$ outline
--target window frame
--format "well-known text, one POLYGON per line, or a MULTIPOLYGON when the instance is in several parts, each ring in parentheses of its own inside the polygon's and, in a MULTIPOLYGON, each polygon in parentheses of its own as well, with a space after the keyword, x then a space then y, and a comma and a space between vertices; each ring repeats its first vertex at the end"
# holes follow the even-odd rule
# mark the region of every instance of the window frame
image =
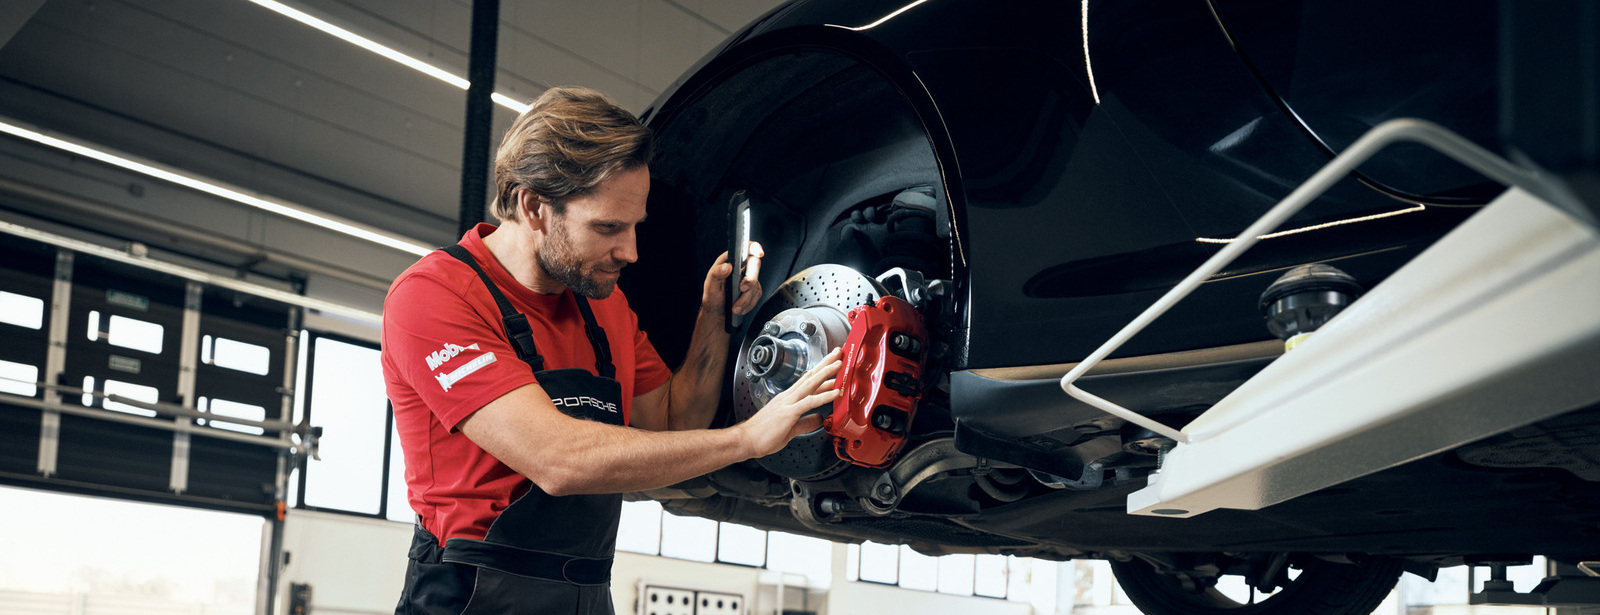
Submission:
MULTIPOLYGON (((306 503, 306 487, 309 474, 310 457, 301 457, 295 466, 293 474, 295 497, 295 510, 301 510, 353 516, 402 523, 388 518, 389 483, 393 454, 404 454, 399 449, 399 444, 394 437, 395 417, 393 404, 385 397, 385 412, 382 459, 377 479, 379 483, 377 512, 373 513, 330 507, 310 505, 306 503)), ((382 352, 381 344, 364 339, 319 329, 301 328, 300 346, 305 354, 305 364, 299 375, 299 387, 303 392, 303 406, 297 409, 305 423, 312 424, 314 420, 312 405, 316 370, 316 342, 325 339, 382 352)))

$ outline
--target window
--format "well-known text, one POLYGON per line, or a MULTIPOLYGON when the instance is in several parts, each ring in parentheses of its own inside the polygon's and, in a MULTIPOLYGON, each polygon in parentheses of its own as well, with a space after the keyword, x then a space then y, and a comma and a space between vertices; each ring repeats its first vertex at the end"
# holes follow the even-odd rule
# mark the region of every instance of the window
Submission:
POLYGON ((739 524, 666 514, 659 502, 646 501, 623 502, 616 550, 699 561, 764 567, 770 570, 804 575, 810 588, 827 588, 831 583, 833 542, 827 540, 774 531, 765 531, 739 524))
POLYGON ((8 361, 0 360, 0 392, 30 397, 37 395, 37 383, 40 369, 36 366, 8 361))
POLYGON ((831 585, 833 543, 827 540, 776 531, 767 532, 768 550, 766 560, 766 568, 776 571, 804 575, 811 587, 825 588, 831 585))
POLYGON ((909 547, 902 545, 899 549, 899 585, 906 588, 933 591, 938 588, 938 571, 939 565, 938 558, 918 553, 909 547))
POLYGON ((1005 598, 1007 589, 1007 557, 1000 555, 982 554, 975 557, 975 571, 974 594, 987 597, 1005 598))
POLYGON ((45 302, 41 299, 0 290, 0 322, 36 330, 42 328, 45 302))
POLYGON ((83 392, 81 399, 81 405, 86 406, 92 406, 94 402, 95 380, 93 376, 84 376, 81 388, 83 392))
POLYGON ((201 362, 258 375, 265 375, 269 372, 271 352, 266 347, 230 339, 207 335, 202 338, 201 353, 201 362))
MULTIPOLYGON (((309 417, 311 424, 324 430, 318 449, 321 459, 307 459, 304 467, 290 469, 288 506, 366 515, 403 523, 414 523, 416 516, 410 505, 405 477, 406 465, 393 415, 387 399, 378 344, 312 331, 302 331, 296 372, 300 375, 291 414, 294 424, 309 417)), ((261 375, 270 372, 270 350, 264 347, 223 337, 203 337, 200 361, 216 366, 261 375)), ((212 413, 218 413, 216 400, 212 400, 212 413)), ((213 419, 214 426, 223 427, 223 421, 213 419)))
POLYGON ((953 554, 938 557, 938 569, 937 592, 958 595, 973 595, 975 582, 975 560, 973 554, 953 554))
MULTIPOLYGON (((164 326, 158 324, 118 315, 110 315, 105 338, 111 345, 138 350, 159 355, 163 349, 164 326)), ((87 337, 92 340, 101 339, 101 314, 97 311, 91 311, 88 316, 87 337)))
MULTIPOLYGON (((153 404, 157 402, 159 398, 158 388, 108 379, 104 383, 103 391, 107 396, 116 395, 141 402, 153 404)), ((148 417, 157 417, 157 411, 113 401, 108 398, 104 402, 103 406, 106 410, 110 410, 148 417)), ((92 378, 87 378, 86 390, 92 387, 92 378)))
POLYGON ((392 419, 392 412, 390 412, 390 450, 388 467, 386 517, 390 520, 411 523, 415 522, 417 514, 410 508, 405 475, 406 468, 404 456, 400 447, 397 427, 392 419))
MULTIPOLYGON (((67 605, 90 605, 88 612, 153 613, 252 613, 255 604, 264 519, 258 516, 5 487, 0 489, 0 551, 14 556, 0 559, 0 592, 23 592, 23 596, 59 597, 65 614, 67 605)), ((0 607, 3 612, 34 612, 13 602, 0 607)))
POLYGON ((1007 599, 1016 602, 1028 602, 1030 598, 1030 591, 1033 579, 1033 564, 1039 560, 1012 557, 1008 559, 1008 576, 1007 599))
POLYGON ((702 518, 667 514, 662 517, 661 555, 694 561, 715 562, 718 545, 717 536, 717 522, 702 518))
MULTIPOLYGON (((229 417, 254 421, 264 421, 266 417, 266 409, 260 406, 219 399, 211 400, 205 397, 198 398, 197 410, 203 413, 209 413, 215 416, 229 417)), ((220 420, 214 418, 209 420, 200 418, 197 423, 220 429, 255 435, 262 435, 266 432, 262 427, 220 420)))
POLYGON ((1030 602, 1030 595, 1048 597, 1054 595, 1056 562, 987 554, 953 554, 941 556, 929 556, 918 553, 909 547, 865 542, 847 547, 845 578, 849 580, 897 585, 904 588, 958 595, 1003 598, 1019 602, 1030 602))
POLYGON ((382 496, 389 478, 384 469, 391 429, 378 349, 318 334, 310 337, 310 371, 307 377, 307 413, 313 424, 323 428, 323 438, 319 446, 321 460, 308 458, 303 475, 301 505, 373 515, 382 514, 386 499, 382 496))
POLYGON ((733 523, 721 522, 718 528, 717 545, 717 561, 721 562, 759 567, 766 563, 767 541, 767 532, 750 527, 733 523))
POLYGON ((658 502, 646 500, 634 502, 628 501, 623 502, 616 550, 653 555, 659 554, 660 550, 663 509, 658 502))
POLYGON ((896 584, 899 580, 899 550, 896 546, 869 542, 865 542, 856 547, 859 552, 859 580, 879 583, 896 584))

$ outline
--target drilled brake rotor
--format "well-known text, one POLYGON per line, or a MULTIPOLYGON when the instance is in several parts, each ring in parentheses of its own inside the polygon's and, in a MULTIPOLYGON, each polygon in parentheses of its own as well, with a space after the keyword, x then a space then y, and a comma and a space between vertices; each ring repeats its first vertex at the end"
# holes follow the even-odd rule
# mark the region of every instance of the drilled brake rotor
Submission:
MULTIPOLYGON (((843 265, 825 264, 807 268, 784 282, 761 306, 745 331, 732 380, 735 421, 741 422, 753 415, 773 396, 821 359, 822 355, 843 344, 849 331, 845 314, 852 308, 872 303, 887 293, 876 280, 843 265)), ((829 434, 819 429, 797 437, 776 454, 756 460, 766 469, 781 476, 805 480, 821 480, 842 470, 849 464, 837 457, 829 434)))

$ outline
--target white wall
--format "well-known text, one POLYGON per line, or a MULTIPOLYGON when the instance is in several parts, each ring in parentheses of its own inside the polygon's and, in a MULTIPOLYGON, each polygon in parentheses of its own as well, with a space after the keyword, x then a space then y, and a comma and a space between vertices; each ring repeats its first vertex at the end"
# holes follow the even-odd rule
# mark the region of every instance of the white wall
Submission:
MULTIPOLYGON (((958 614, 1010 615, 1033 615, 1034 607, 1029 604, 989 598, 948 595, 872 583, 842 582, 830 590, 827 601, 829 615, 880 615, 888 613, 927 615, 958 614)), ((836 571, 834 575, 842 580, 842 571, 836 571)))
MULTIPOLYGON (((313 612, 348 614, 392 614, 401 589, 412 530, 409 524, 328 513, 291 510, 286 515, 284 548, 291 556, 280 577, 277 613, 287 614, 289 584, 308 583, 313 587, 313 612)), ((835 544, 832 579, 811 581, 821 587, 811 590, 808 607, 822 615, 873 615, 914 612, 920 615, 966 615, 974 613, 1001 615, 1032 615, 1036 609, 1030 604, 987 598, 949 595, 845 580, 845 544, 835 544)), ((774 572, 738 565, 702 563, 619 551, 613 569, 613 597, 618 615, 635 613, 639 581, 668 586, 742 594, 754 608, 752 615, 769 612, 775 601, 774 572), (763 576, 769 585, 762 587, 763 576)), ((797 591, 786 592, 787 608, 799 608, 802 597, 797 591)), ((790 574, 785 583, 798 584, 798 577, 790 574)))
POLYGON ((696 562, 664 557, 624 552, 617 552, 613 567, 612 593, 617 614, 636 613, 640 581, 656 585, 722 592, 745 595, 747 604, 754 604, 761 569, 733 565, 696 562))
POLYGON ((281 574, 276 603, 276 613, 287 613, 290 583, 308 583, 312 586, 314 613, 392 613, 397 603, 404 577, 412 527, 402 523, 337 514, 297 510, 286 512, 283 548, 290 556, 281 574))

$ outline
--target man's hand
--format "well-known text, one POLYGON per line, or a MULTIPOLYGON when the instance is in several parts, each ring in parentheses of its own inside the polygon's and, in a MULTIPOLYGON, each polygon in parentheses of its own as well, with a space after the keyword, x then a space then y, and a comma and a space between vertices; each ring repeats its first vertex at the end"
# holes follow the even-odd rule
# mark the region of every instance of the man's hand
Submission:
POLYGON ((832 377, 841 369, 840 350, 835 349, 823 358, 821 365, 809 371, 787 390, 775 397, 752 417, 733 427, 744 432, 742 439, 747 445, 750 458, 762 457, 778 452, 794 437, 815 430, 820 426, 821 418, 815 415, 803 416, 813 409, 833 402, 840 395, 832 377))
MULTIPOLYGON (((717 259, 707 274, 703 288, 702 307, 703 313, 714 315, 720 320, 725 299, 726 279, 733 274, 735 267, 729 260, 729 254, 725 251, 717 259)), ((764 251, 759 243, 752 241, 749 245, 745 274, 739 285, 740 291, 739 298, 732 307, 732 314, 743 315, 754 309, 762 294, 762 288, 758 276, 764 251)))

